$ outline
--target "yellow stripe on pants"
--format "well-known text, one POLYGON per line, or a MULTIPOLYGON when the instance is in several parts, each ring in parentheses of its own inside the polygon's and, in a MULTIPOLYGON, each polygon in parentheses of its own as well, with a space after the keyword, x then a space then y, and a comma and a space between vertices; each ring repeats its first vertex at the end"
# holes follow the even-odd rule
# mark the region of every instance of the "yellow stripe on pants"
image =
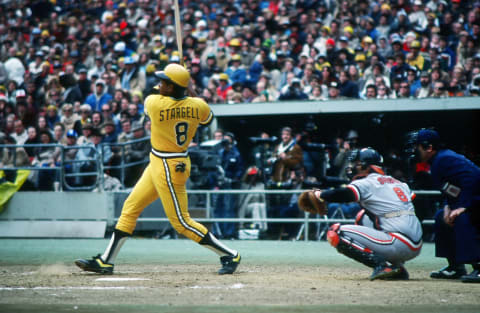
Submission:
POLYGON ((174 229, 179 233, 198 243, 208 231, 206 227, 192 219, 188 211, 188 199, 185 185, 190 173, 191 162, 189 158, 177 158, 173 159, 159 158, 150 153, 150 163, 126 200, 124 204, 120 218, 116 226, 116 228, 127 233, 132 234, 135 228, 137 219, 145 207, 160 197, 165 213, 174 229), (175 172, 176 165, 181 162, 186 164, 184 172, 175 172))

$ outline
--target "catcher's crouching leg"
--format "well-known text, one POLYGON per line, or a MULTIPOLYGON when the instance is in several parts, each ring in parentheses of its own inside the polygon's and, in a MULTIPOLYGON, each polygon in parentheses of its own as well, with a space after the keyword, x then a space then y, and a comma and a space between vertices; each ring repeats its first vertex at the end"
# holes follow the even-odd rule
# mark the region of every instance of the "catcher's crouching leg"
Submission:
POLYGON ((340 228, 340 224, 337 223, 332 225, 327 233, 327 239, 330 244, 337 249, 338 252, 363 264, 374 269, 369 280, 394 278, 400 274, 401 269, 392 265, 389 265, 384 258, 365 247, 355 242, 350 238, 344 235, 340 228))

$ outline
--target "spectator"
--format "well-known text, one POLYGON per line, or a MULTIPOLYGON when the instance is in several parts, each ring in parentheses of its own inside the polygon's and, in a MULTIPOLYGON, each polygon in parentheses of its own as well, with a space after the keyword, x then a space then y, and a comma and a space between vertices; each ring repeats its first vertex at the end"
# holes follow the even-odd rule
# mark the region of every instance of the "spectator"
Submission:
MULTIPOLYGON (((219 150, 221 173, 217 179, 216 188, 221 189, 240 189, 241 185, 241 179, 244 171, 243 160, 236 146, 235 136, 231 132, 226 132, 223 137, 224 143, 223 148, 219 150)), ((220 194, 216 196, 214 216, 217 218, 232 218, 237 217, 238 205, 238 196, 234 194, 220 194)), ((220 238, 237 238, 235 223, 220 223, 214 233, 220 238)))
MULTIPOLYGON (((259 81, 256 83, 263 83, 263 87, 264 89, 267 93, 268 97, 268 101, 276 101, 276 99, 278 99, 279 94, 278 90, 274 87, 276 84, 272 82, 272 75, 267 73, 268 72, 262 72, 260 76, 259 81)), ((274 74, 274 75, 278 74, 279 76, 279 73, 274 74)), ((257 95, 258 93, 258 88, 257 90, 257 95)))
POLYGON ((133 91, 131 94, 131 104, 135 104, 140 114, 144 114, 143 99, 143 93, 140 91, 133 91))
POLYGON ((348 179, 345 170, 348 165, 350 155, 352 150, 356 149, 359 145, 359 136, 356 130, 353 129, 349 131, 345 137, 342 137, 346 139, 342 142, 340 142, 339 148, 337 153, 333 160, 332 167, 332 174, 343 180, 347 181, 348 179))
POLYGON ((391 99, 395 98, 395 97, 394 93, 393 95, 391 89, 386 86, 387 85, 382 84, 377 87, 377 99, 391 99))
POLYGON ((356 83, 351 81, 350 78, 348 71, 344 70, 339 73, 339 83, 340 95, 341 97, 354 98, 358 98, 359 96, 359 92, 358 87, 356 83))
POLYGON ((233 89, 229 82, 229 76, 225 73, 221 73, 219 76, 219 85, 216 90, 217 95, 225 102, 227 99, 227 93, 231 90, 233 89))
POLYGON ((102 129, 101 128, 103 122, 103 118, 102 113, 98 111, 94 111, 92 114, 91 118, 91 122, 94 128, 102 129))
MULTIPOLYGON (((53 190, 53 182, 56 178, 57 174, 56 170, 45 169, 48 168, 55 167, 54 155, 59 153, 60 148, 53 146, 41 146, 36 149, 35 154, 34 160, 32 161, 32 165, 43 169, 34 171, 34 184, 36 189, 44 191, 53 190)), ((54 144, 53 137, 50 131, 44 130, 39 132, 40 143, 45 145, 54 144)))
POLYGON ((124 90, 131 91, 135 90, 142 91, 146 88, 146 78, 145 73, 139 69, 137 65, 137 61, 131 56, 127 56, 124 60, 124 64, 125 68, 124 70, 120 71, 119 75, 120 79, 117 83, 116 88, 120 88, 124 90))
MULTIPOLYGON (((303 151, 294 138, 290 127, 284 127, 281 131, 281 142, 274 149, 273 156, 268 162, 273 169, 271 178, 267 182, 268 189, 290 189, 294 187, 298 177, 302 177, 302 175, 296 175, 296 171, 304 172, 303 165, 303 151)), ((269 217, 291 217, 292 210, 296 211, 291 205, 291 196, 288 194, 285 195, 279 194, 268 195, 268 213, 269 217)), ((269 227, 271 235, 282 237, 285 230, 288 232, 287 237, 291 236, 290 228, 285 229, 285 225, 276 224, 269 227)))
POLYGON ((64 145, 65 144, 66 144, 65 130, 65 126, 60 122, 56 122, 53 128, 53 142, 64 145))
POLYGON ((154 89, 153 89, 158 83, 158 78, 156 78, 155 73, 157 70, 156 64, 155 63, 151 63, 146 66, 146 72, 145 70, 146 76, 146 83, 145 90, 143 90, 143 94, 148 95, 152 93, 154 89))
POLYGON ((91 116, 92 110, 90 105, 88 104, 82 104, 80 107, 80 122, 82 126, 82 128, 85 124, 86 123, 91 123, 91 116))
POLYGON ((288 85, 291 80, 295 77, 299 77, 301 70, 297 67, 295 65, 295 61, 291 58, 289 58, 285 60, 285 61, 282 72, 280 77, 279 88, 283 88, 288 85), (292 78, 288 79, 290 75, 292 78))
POLYGON ((326 100, 326 98, 324 94, 324 92, 321 85, 318 85, 314 86, 310 95, 309 96, 309 100, 326 100))
POLYGON ((430 76, 428 72, 424 71, 423 70, 420 74, 420 86, 416 91, 415 97, 418 98, 425 98, 429 97, 432 93, 433 92, 432 87, 430 83, 430 76))
POLYGON ((102 74, 101 78, 105 83, 106 92, 111 95, 114 95, 116 91, 117 74, 114 70, 110 69, 106 69, 104 73, 102 74))
POLYGON ((106 144, 116 143, 117 141, 117 136, 115 128, 115 123, 110 119, 105 119, 102 125, 103 136, 102 143, 108 143, 106 144))
POLYGON ((419 80, 417 76, 418 72, 416 68, 414 67, 410 67, 407 71, 407 75, 406 80, 407 82, 410 86, 410 94, 413 98, 415 96, 416 92, 421 86, 420 80, 419 80))
MULTIPOLYGON (((37 133, 37 129, 33 126, 29 126, 27 129, 28 138, 27 139, 25 142, 26 145, 34 144, 38 144, 39 142, 38 134, 37 133)), ((34 160, 33 159, 35 155, 35 147, 30 147, 26 146, 25 149, 26 152, 30 160, 34 160)))
POLYGON ((130 119, 125 119, 121 121, 121 123, 122 131, 120 132, 118 136, 118 140, 116 140, 120 143, 123 143, 129 140, 131 135, 131 123, 130 119))
POLYGON ((57 107, 54 105, 49 105, 47 108, 47 115, 46 113, 45 119, 47 123, 47 127, 52 131, 54 127, 55 123, 59 122, 60 121, 60 117, 58 114, 57 107))
POLYGON ((408 16, 409 21, 414 30, 415 30, 420 33, 424 32, 426 29, 428 23, 426 14, 423 10, 423 4, 422 0, 414 0, 413 3, 413 10, 408 16))
POLYGON ((411 52, 407 54, 406 58, 407 62, 410 66, 414 67, 421 71, 424 70, 425 66, 425 59, 421 53, 420 55, 420 50, 421 46, 420 42, 417 40, 415 40, 410 43, 410 48, 411 52))
MULTIPOLYGON (((252 193, 248 194, 240 195, 239 206, 239 210, 238 214, 239 218, 245 218, 248 214, 254 219, 263 219, 267 218, 266 201, 265 194, 259 193, 252 193)), ((265 187, 260 170, 257 167, 253 166, 247 169, 242 179, 242 190, 263 190, 265 187)), ((248 226, 248 228, 258 229, 263 232, 267 232, 268 227, 266 222, 255 222, 248 226)), ((240 223, 239 227, 241 230, 244 226, 244 223, 240 223)))
POLYGON ((93 130, 93 126, 89 121, 82 126, 82 135, 78 137, 77 142, 80 146, 81 145, 91 142, 90 138, 93 130))
POLYGON ((293 100, 304 100, 308 99, 308 95, 306 94, 302 91, 301 82, 299 78, 295 77, 293 77, 287 86, 288 88, 282 92, 281 93, 278 99, 278 100, 282 101, 293 100))
POLYGON ((85 103, 89 104, 91 108, 92 111, 100 111, 102 107, 102 105, 107 103, 111 101, 112 99, 112 95, 110 95, 107 91, 106 84, 105 86, 105 81, 98 79, 95 83, 95 89, 93 93, 92 93, 86 98, 85 103))
MULTIPOLYGON (((366 91, 365 98, 368 99, 376 99, 378 95, 377 94, 377 87, 375 85, 371 84, 370 84, 366 86, 366 91)), ((381 87, 385 88, 387 87, 383 86, 381 87)))
POLYGON ((81 98, 80 102, 83 103, 89 94, 92 92, 91 87, 92 82, 91 81, 87 76, 87 70, 86 68, 83 68, 79 69, 78 74, 77 84, 80 90, 81 94, 81 98))
POLYGON ((302 163, 303 153, 301 147, 298 145, 293 137, 292 130, 290 127, 284 127, 281 132, 281 143, 276 146, 274 153, 274 158, 270 161, 274 168, 272 180, 276 182, 282 182, 288 180, 290 174, 290 170, 296 168, 302 163))
POLYGON ((232 55, 231 64, 225 71, 225 74, 227 74, 232 84, 238 83, 242 85, 242 86, 246 83, 247 77, 247 72, 246 70, 241 63, 241 55, 237 54, 232 55))
POLYGON ((89 80, 94 75, 98 76, 96 77, 101 77, 105 71, 105 68, 103 62, 104 57, 101 55, 97 55, 95 58, 95 65, 91 68, 88 70, 87 77, 89 80))
MULTIPOLYGON (((59 83, 64 89, 63 93, 60 99, 65 103, 73 103, 83 101, 84 97, 80 88, 76 81, 75 77, 72 70, 72 73, 59 73, 59 83)), ((62 105, 58 104, 55 106, 59 107, 62 105)))
MULTIPOLYGON (((0 149, 0 167, 29 167, 31 162, 29 157, 26 151, 23 147, 10 147, 8 148, 4 148, 0 149)), ((15 145, 17 144, 15 140, 12 136, 8 135, 0 138, 0 144, 4 144, 15 145)))
POLYGON ((433 85, 433 94, 431 94, 431 97, 436 98, 445 98, 449 97, 448 90, 443 81, 435 81, 433 85))
MULTIPOLYGON (((65 174, 70 174, 74 172, 75 165, 74 161, 78 152, 77 143, 78 133, 73 129, 69 129, 66 133, 66 139, 63 145, 63 157, 61 153, 54 154, 55 164, 59 165, 63 164, 65 172, 65 174)), ((65 179, 66 184, 64 185, 64 189, 68 190, 70 187, 75 186, 75 178, 67 176, 65 179)))
POLYGON ((393 66, 391 70, 390 78, 392 81, 395 77, 400 76, 404 78, 407 76, 407 71, 410 67, 409 65, 405 63, 405 55, 401 52, 395 54, 395 57, 396 65, 393 66))
POLYGON ((411 97, 410 86, 408 82, 406 81, 402 81, 400 84, 399 91, 397 95, 397 98, 409 98, 411 97))
POLYGON ((65 103, 61 108, 62 112, 61 119, 60 117, 60 122, 64 125, 66 130, 73 129, 77 132, 77 134, 81 131, 81 127, 80 116, 75 113, 74 114, 74 109, 73 105, 69 103, 65 103))
POLYGON ((328 99, 331 100, 340 100, 344 98, 340 96, 340 90, 338 82, 334 81, 333 81, 329 84, 328 93, 328 99))
POLYGON ((13 139, 15 140, 16 144, 23 145, 29 137, 21 120, 15 120, 14 123, 14 132, 13 132, 10 134, 13 139))
POLYGON ((17 56, 17 49, 14 47, 10 47, 8 50, 8 57, 4 63, 5 69, 8 74, 8 78, 11 80, 15 81, 17 85, 22 85, 24 81, 25 68, 22 62, 17 56))
POLYGON ((121 125, 120 121, 117 116, 114 115, 113 112, 111 105, 112 104, 107 103, 103 105, 102 105, 101 109, 103 121, 112 120, 114 124, 115 127, 114 130, 116 134, 120 133, 121 129, 121 125))
POLYGON ((136 104, 130 104, 129 103, 128 108, 129 119, 133 122, 137 121, 143 124, 143 123, 145 116, 142 114, 140 114, 138 108, 136 104))
MULTIPOLYGON (((91 135, 88 137, 89 141, 84 141, 81 148, 80 148, 76 155, 77 165, 74 169, 74 172, 93 173, 98 173, 96 160, 98 157, 103 164, 108 166, 113 155, 110 146, 101 144, 103 136, 99 128, 91 128, 91 135)), ((77 177, 75 184, 83 186, 94 187, 98 178, 98 175, 93 176, 77 177)))

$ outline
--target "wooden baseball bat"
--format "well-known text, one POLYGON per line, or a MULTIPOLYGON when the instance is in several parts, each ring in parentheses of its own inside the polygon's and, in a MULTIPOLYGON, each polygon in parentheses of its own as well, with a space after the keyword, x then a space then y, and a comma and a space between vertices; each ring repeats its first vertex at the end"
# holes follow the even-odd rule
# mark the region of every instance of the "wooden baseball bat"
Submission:
POLYGON ((174 0, 174 16, 175 20, 176 34, 177 46, 179 54, 180 62, 181 65, 184 66, 183 52, 182 41, 182 33, 180 16, 178 0, 174 0))

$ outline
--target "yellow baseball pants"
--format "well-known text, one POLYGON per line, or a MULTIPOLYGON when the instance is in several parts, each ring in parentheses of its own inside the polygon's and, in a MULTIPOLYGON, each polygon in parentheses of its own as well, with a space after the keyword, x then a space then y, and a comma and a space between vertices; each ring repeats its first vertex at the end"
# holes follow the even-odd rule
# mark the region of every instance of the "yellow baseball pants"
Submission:
POLYGON ((190 175, 191 163, 189 157, 173 158, 161 158, 150 153, 150 162, 141 177, 124 203, 121 215, 116 226, 117 229, 127 233, 132 234, 136 226, 137 219, 145 207, 160 197, 165 213, 171 224, 177 232, 198 243, 206 235, 208 231, 206 227, 192 219, 188 211, 188 201, 185 183, 190 175), (184 171, 176 171, 176 165, 183 162, 186 166, 183 166, 184 171))

